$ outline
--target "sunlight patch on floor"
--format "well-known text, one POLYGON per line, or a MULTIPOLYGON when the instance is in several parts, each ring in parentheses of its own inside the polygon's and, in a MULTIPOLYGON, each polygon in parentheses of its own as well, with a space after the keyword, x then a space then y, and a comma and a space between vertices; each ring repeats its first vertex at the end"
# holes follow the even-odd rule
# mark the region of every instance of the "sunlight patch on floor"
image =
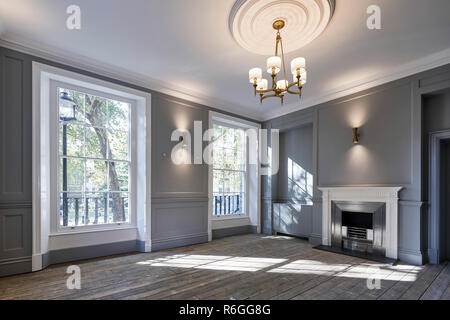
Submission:
POLYGON ((146 265, 154 267, 165 267, 188 268, 217 270, 232 271, 243 271, 254 272, 288 261, 285 259, 261 258, 253 257, 241 257, 221 256, 199 255, 175 255, 162 258, 140 262, 137 263, 141 265, 146 265))
POLYGON ((309 274, 331 276, 338 272, 342 271, 351 266, 350 264, 331 264, 313 260, 298 260, 293 262, 292 262, 274 269, 267 271, 273 273, 282 273, 305 274, 309 274))
POLYGON ((268 271, 271 273, 278 273, 303 274, 308 275, 308 274, 339 277, 363 279, 377 279, 393 281, 399 281, 414 282, 417 278, 417 274, 423 269, 420 267, 414 267, 406 265, 391 266, 383 264, 376 264, 364 263, 355 265, 345 264, 335 264, 312 260, 298 260, 287 264, 268 271))
POLYGON ((262 237, 262 239, 279 240, 290 240, 294 239, 293 237, 285 236, 266 236, 262 237))

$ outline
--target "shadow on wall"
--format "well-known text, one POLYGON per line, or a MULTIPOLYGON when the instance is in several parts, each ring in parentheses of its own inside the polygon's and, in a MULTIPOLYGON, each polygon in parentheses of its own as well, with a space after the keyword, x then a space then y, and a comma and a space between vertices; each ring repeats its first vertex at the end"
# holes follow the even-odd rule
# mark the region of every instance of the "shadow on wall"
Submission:
POLYGON ((290 158, 288 158, 287 163, 288 170, 287 171, 287 183, 288 193, 290 197, 294 203, 300 202, 305 204, 312 205, 313 191, 313 175, 297 163, 290 158))

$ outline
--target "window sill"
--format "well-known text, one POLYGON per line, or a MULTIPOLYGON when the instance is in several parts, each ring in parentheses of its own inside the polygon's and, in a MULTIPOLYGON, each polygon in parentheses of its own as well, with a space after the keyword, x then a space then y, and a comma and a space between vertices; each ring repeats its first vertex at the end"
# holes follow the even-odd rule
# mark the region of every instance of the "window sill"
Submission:
POLYGON ((80 234, 92 233, 101 232, 112 231, 133 230, 137 230, 137 227, 132 225, 125 225, 123 226, 108 226, 96 228, 92 228, 80 227, 73 229, 64 229, 58 232, 54 232, 49 234, 50 237, 54 237, 71 235, 80 234))

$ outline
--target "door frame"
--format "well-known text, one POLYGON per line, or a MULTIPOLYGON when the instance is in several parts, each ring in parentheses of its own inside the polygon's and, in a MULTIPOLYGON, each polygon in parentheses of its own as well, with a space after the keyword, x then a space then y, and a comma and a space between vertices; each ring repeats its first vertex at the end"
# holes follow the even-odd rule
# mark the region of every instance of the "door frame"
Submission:
POLYGON ((429 145, 430 149, 429 156, 429 195, 430 207, 428 221, 428 252, 429 262, 432 264, 439 264, 442 259, 443 251, 440 247, 440 239, 441 235, 440 228, 441 219, 440 208, 441 196, 440 194, 441 190, 440 179, 439 179, 441 171, 441 141, 450 139, 450 129, 441 131, 433 132, 429 134, 429 145))

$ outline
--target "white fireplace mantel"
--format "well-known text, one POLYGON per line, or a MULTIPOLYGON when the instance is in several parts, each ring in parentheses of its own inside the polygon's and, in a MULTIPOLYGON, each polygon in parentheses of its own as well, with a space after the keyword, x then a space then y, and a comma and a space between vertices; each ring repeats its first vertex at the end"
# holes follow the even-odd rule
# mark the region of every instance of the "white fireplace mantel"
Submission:
POLYGON ((400 186, 394 187, 327 187, 319 188, 322 192, 322 245, 331 246, 331 201, 382 202, 386 203, 386 257, 394 259, 398 258, 398 192, 404 188, 400 186))

